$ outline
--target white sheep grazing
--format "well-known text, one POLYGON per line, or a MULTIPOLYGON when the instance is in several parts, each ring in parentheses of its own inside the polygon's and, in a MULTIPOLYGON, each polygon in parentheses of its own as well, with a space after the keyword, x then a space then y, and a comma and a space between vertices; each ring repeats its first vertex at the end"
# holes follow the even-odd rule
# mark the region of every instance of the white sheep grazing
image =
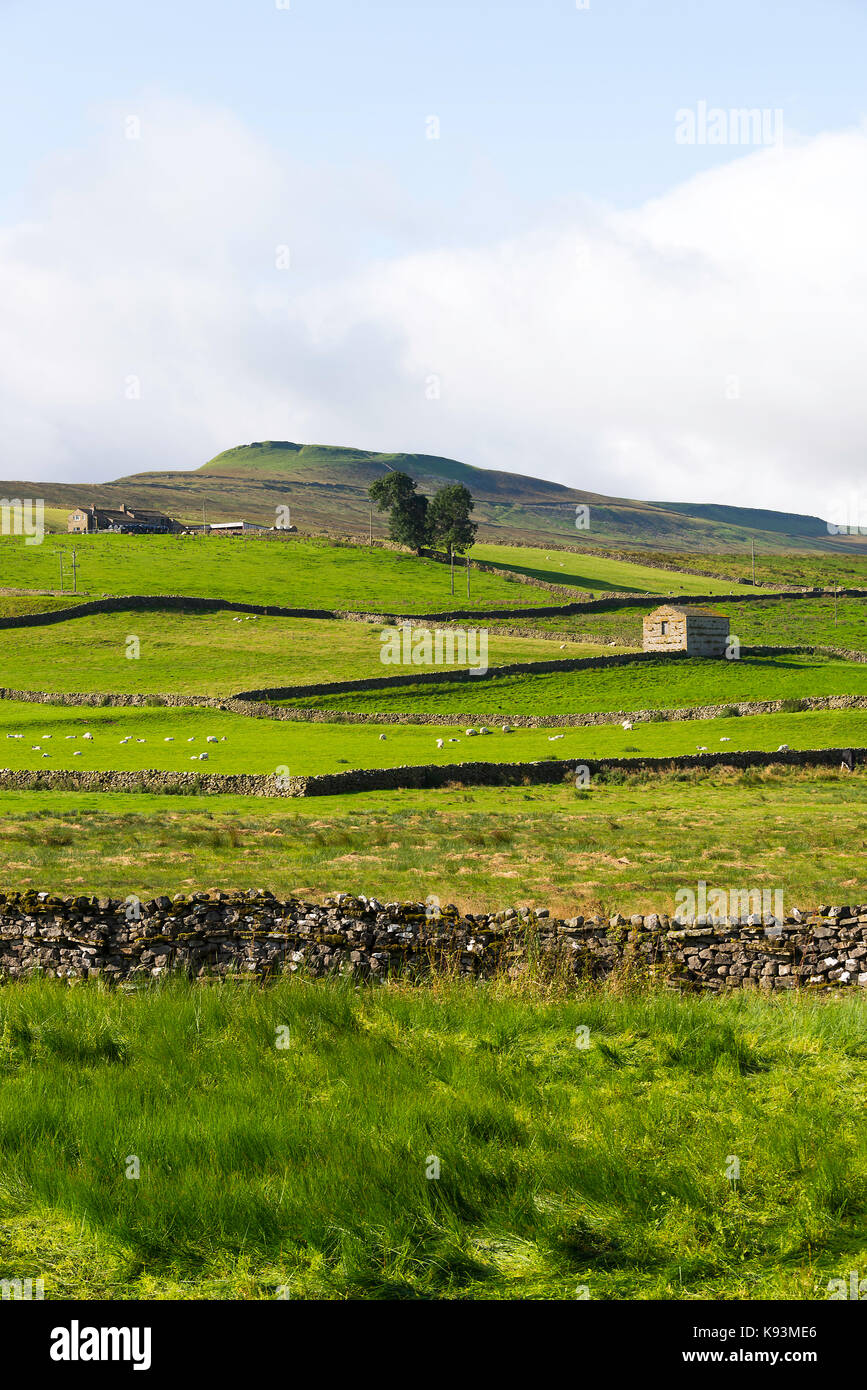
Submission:
POLYGON ((31 751, 38 751, 41 749, 41 745, 35 745, 31 746, 31 751))
POLYGON ((174 740, 173 736, 168 736, 164 737, 164 742, 170 742, 174 741, 174 740))
POLYGON ((143 738, 137 738, 136 741, 138 743, 144 743, 146 740, 143 738))
POLYGON ((206 743, 217 743, 218 741, 217 736, 206 736, 206 743))
POLYGON ((50 735, 52 734, 45 734, 47 735, 43 735, 43 740, 46 741, 54 736, 50 735))
POLYGON ((447 741, 451 743, 460 741, 455 737, 450 737, 447 741))
POLYGON ((780 745, 777 751, 789 751, 790 747, 789 745, 784 744, 780 745))
POLYGON ((620 723, 622 728, 627 731, 632 729, 633 725, 630 720, 625 720, 620 723))
POLYGON ((476 736, 477 731, 473 728, 469 728, 465 730, 465 736, 476 736))
POLYGON ((189 736, 187 740, 188 742, 192 742, 195 741, 195 736, 189 736))
POLYGON ((720 739, 721 742, 727 741, 731 741, 731 738, 728 736, 721 736, 720 739))
POLYGON ((82 756, 82 754, 81 750, 74 750, 73 752, 73 756, 82 756))
POLYGON ((219 741, 222 742, 227 741, 227 740, 226 736, 221 736, 219 741))
POLYGON ((707 747, 705 746, 698 746, 698 751, 708 751, 707 747))
POLYGON ((558 734, 560 735, 549 736, 547 741, 556 741, 563 738, 565 736, 562 734, 558 734))
POLYGON ((444 739, 436 739, 436 745, 439 750, 444 747, 444 739))
POLYGON ((381 741, 385 741, 386 739, 386 735, 382 732, 379 736, 379 740, 381 741))
POLYGON ((51 755, 43 751, 42 755, 42 759, 47 758, 51 755))
POLYGON ((92 740, 93 736, 91 732, 85 732, 82 736, 83 739, 92 740))
POLYGON ((209 760, 209 755, 207 752, 203 752, 198 755, 198 760, 209 760))
POLYGON ((511 726, 505 725, 500 728, 503 733, 508 733, 512 732, 511 726))

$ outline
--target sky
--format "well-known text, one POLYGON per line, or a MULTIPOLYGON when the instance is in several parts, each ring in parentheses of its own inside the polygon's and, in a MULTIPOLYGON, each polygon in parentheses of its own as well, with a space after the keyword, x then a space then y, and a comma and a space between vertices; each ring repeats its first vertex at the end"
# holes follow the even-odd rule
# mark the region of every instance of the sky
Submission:
POLYGON ((224 447, 272 438, 444 455, 613 495, 799 510, 838 520, 867 508, 862 374, 867 333, 867 103, 863 76, 866 0, 478 0, 150 0, 140 7, 101 0, 0 0, 0 472, 9 480, 101 481, 142 471, 195 468, 224 447))

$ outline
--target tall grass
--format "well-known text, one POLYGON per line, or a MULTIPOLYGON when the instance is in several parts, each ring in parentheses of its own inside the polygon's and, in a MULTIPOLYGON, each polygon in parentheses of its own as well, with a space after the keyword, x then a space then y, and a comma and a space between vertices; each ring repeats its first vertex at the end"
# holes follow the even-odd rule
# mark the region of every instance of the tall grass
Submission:
POLYGON ((859 1001, 706 999, 597 989, 569 996, 528 983, 365 988, 292 979, 266 989, 171 982, 131 994, 40 981, 0 990, 0 1217, 6 1236, 1 1277, 44 1276, 47 1295, 273 1297, 281 1287, 305 1298, 571 1297, 585 1284, 592 1298, 825 1298, 827 1281, 864 1261, 867 1158, 863 1123, 867 1021, 859 1001), (732 1155, 740 1159, 740 1180, 725 1177, 732 1155), (589 1028, 589 1047, 576 1047, 578 1025, 589 1028), (124 1176, 134 1156, 140 1177, 124 1176))

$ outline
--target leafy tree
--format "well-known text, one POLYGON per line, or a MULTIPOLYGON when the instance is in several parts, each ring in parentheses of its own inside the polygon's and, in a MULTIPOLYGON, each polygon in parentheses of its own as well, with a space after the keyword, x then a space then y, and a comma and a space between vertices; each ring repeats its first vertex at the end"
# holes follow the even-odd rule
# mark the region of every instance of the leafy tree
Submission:
POLYGON ((448 550, 450 554, 466 552, 474 542, 478 526, 471 519, 470 515, 474 508, 472 494, 463 484, 453 484, 440 489, 434 496, 427 509, 428 528, 432 539, 448 550))
POLYGON ((427 498, 416 491, 415 481, 406 474, 398 471, 392 471, 375 481, 368 489, 371 500, 376 503, 380 512, 389 511, 389 537, 394 541, 408 546, 418 551, 428 542, 429 532, 427 517, 429 508, 427 498))

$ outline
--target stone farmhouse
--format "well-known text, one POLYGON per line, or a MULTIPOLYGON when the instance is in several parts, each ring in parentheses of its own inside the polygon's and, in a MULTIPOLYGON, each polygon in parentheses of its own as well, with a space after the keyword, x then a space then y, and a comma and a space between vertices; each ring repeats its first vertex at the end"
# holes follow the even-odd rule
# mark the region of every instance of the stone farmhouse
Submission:
POLYGON ((185 529, 182 525, 161 512, 138 508, 132 509, 122 503, 118 509, 100 507, 95 504, 80 506, 68 515, 67 528, 68 533, 89 534, 100 532, 127 533, 178 533, 185 529))
POLYGON ((685 652, 690 656, 725 657, 729 634, 729 617, 708 608, 700 607, 663 605, 649 613, 643 620, 643 648, 645 652, 685 652))

